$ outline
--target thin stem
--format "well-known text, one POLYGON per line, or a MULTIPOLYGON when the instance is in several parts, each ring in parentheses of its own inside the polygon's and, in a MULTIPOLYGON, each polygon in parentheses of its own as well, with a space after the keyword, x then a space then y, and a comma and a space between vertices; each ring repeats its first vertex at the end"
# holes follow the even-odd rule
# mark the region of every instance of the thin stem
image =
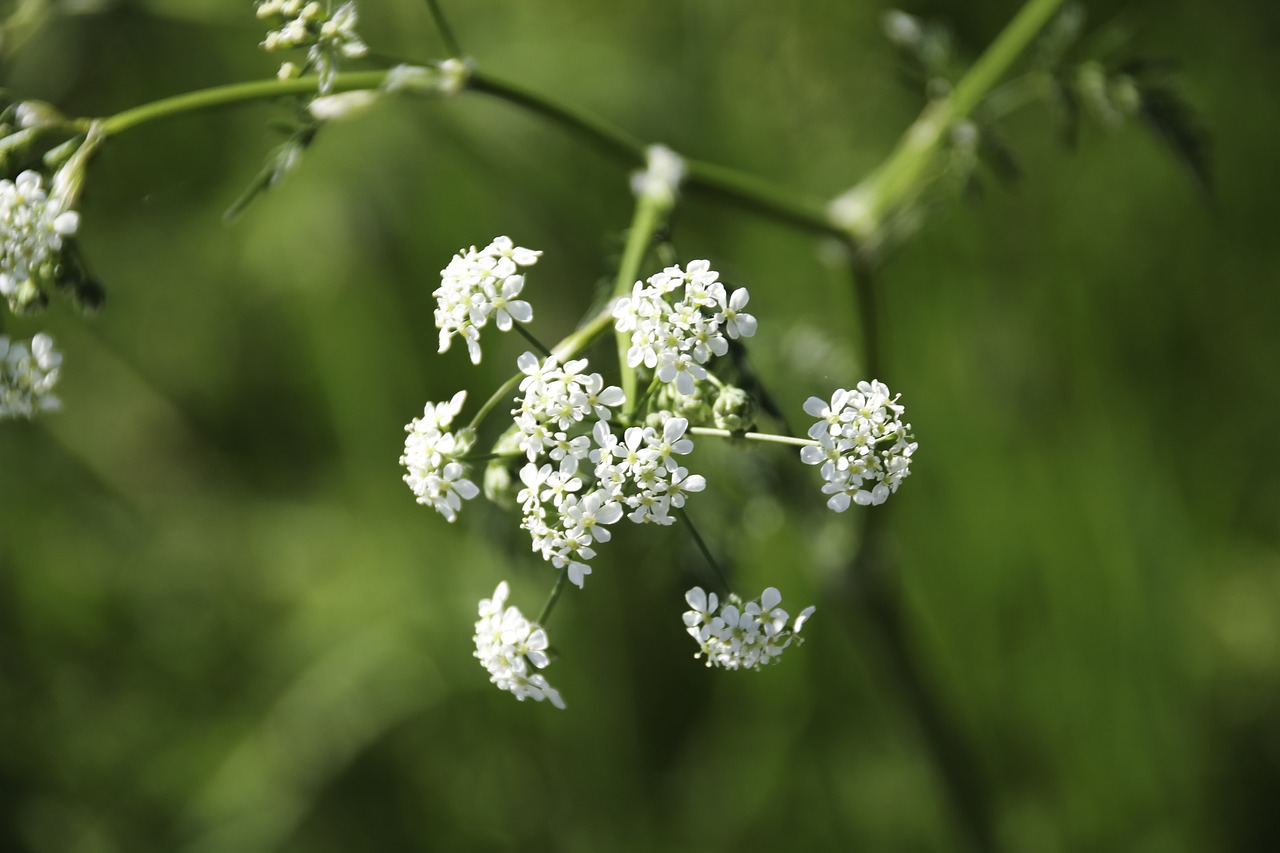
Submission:
POLYGON ((548 619, 565 586, 568 579, 568 568, 560 570, 559 574, 540 613, 535 621, 540 626, 545 628, 548 619))
POLYGON ((818 441, 812 439, 765 433, 753 432, 733 432, 725 429, 702 427, 690 427, 687 432, 696 435, 734 439, 743 439, 768 443, 774 443, 801 447, 819 445, 818 441))
POLYGON ((720 582, 726 594, 732 590, 726 574, 714 557, 710 549, 683 507, 675 508, 675 513, 684 523, 690 532, 695 542, 720 582))
POLYGON ((880 378, 880 354, 881 348, 879 306, 876 292, 873 263, 866 255, 855 247, 851 247, 853 253, 850 266, 859 313, 859 324, 863 335, 864 369, 867 376, 873 379, 880 378))
POLYGON ((437 0, 426 0, 437 28, 447 49, 452 57, 462 57, 463 53, 439 5, 437 0))
POLYGON ((500 401, 508 397, 525 374, 517 373, 503 383, 488 399, 472 419, 469 427, 474 430, 478 428, 485 418, 500 401))
MULTIPOLYGON (((621 298, 628 294, 637 278, 645 254, 668 208, 661 200, 647 193, 639 193, 622 258, 618 271, 613 292, 614 298, 621 298)), ((630 345, 630 332, 616 331, 616 342, 622 390, 634 416, 639 402, 636 397, 637 384, 636 369, 628 364, 628 352, 630 345)))
POLYGON ((543 345, 523 324, 517 321, 513 321, 513 326, 518 333, 528 341, 545 359, 551 355, 551 350, 543 345))
POLYGON ((645 143, 623 129, 592 113, 569 104, 555 97, 493 75, 476 68, 469 77, 468 89, 493 96, 522 107, 562 125, 599 146, 602 150, 627 162, 642 164, 645 160, 645 143))

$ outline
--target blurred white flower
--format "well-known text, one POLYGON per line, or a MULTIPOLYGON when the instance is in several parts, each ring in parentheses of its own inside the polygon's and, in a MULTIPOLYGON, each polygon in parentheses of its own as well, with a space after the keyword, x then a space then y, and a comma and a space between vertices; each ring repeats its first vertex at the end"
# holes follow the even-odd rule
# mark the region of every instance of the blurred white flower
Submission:
POLYGON ((4 335, 0 335, 0 419, 29 418, 40 412, 60 409, 60 400, 51 393, 59 378, 62 355, 54 349, 53 340, 48 334, 40 333, 35 335, 29 344, 15 341, 4 335))
POLYGON ((505 606, 510 591, 507 582, 501 581, 490 599, 481 599, 478 608, 479 619, 475 624, 475 656, 490 673, 490 681, 502 689, 513 693, 519 701, 532 697, 535 701, 549 700, 556 708, 564 709, 565 705, 558 691, 551 686, 543 675, 533 670, 545 668, 550 663, 548 635, 543 628, 527 619, 516 606, 505 606))

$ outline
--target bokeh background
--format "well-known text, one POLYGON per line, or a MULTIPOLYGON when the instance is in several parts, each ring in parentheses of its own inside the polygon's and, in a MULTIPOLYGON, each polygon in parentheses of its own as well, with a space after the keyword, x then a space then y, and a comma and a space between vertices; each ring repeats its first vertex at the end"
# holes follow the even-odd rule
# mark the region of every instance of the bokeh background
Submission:
MULTIPOLYGON (((542 338, 567 334, 616 265, 630 211, 626 167, 507 104, 471 94, 450 103, 390 102, 322 133, 297 171, 231 225, 220 218, 280 138, 267 125, 288 109, 265 103, 154 124, 115 140, 94 163, 83 204, 82 245, 109 293, 104 310, 87 318, 59 303, 39 319, 5 319, 11 334, 51 330, 65 354, 62 413, 33 423, 0 423, 0 849, 20 851, 675 850, 956 850, 960 845, 915 725, 858 625, 825 598, 856 544, 856 519, 824 510, 816 475, 786 451, 701 445, 693 460, 713 485, 690 509, 747 591, 776 584, 794 610, 816 603, 806 645, 763 674, 705 671, 681 627, 682 592, 699 578, 699 557, 681 530, 624 530, 602 552, 585 591, 568 591, 550 624, 562 656, 548 672, 570 708, 518 703, 492 688, 470 654, 475 602, 506 577, 525 612, 536 612, 552 579, 508 514, 477 500, 454 526, 412 501, 397 464, 405 421, 464 386, 482 399, 509 374, 521 342, 496 340, 476 368, 458 350, 437 356, 431 293, 452 252, 502 233, 545 252, 527 286, 542 338)), ((1091 23, 1129 26, 1135 53, 1179 62, 1185 91, 1212 135, 1217 192, 1210 202, 1142 128, 1085 129, 1075 150, 1064 149, 1043 110, 1029 109, 1003 125, 1025 179, 955 206, 903 244, 883 266, 885 380, 902 394, 921 444, 914 474, 893 501, 892 532, 918 651, 989 787, 1003 844, 1014 851, 1264 851, 1280 839, 1280 496, 1275 92, 1280 85, 1280 6, 1241 0, 1089 2, 1091 23)), ((470 0, 444 3, 463 46, 486 68, 547 90, 687 154, 741 168, 822 198, 836 195, 881 160, 918 109, 870 2, 470 0)), ((2 48, 0 85, 82 115, 100 115, 185 90, 273 74, 248 0, 62 1, 2 48)), ((756 365, 796 421, 805 398, 861 379, 855 300, 823 242, 695 193, 680 208, 673 236, 684 259, 705 257, 753 295, 756 365)), ((445 55, 423 3, 363 3, 361 32, 377 52, 426 59, 445 55)), ((906 6, 948 24, 975 54, 1017 10, 1013 0, 906 6)))

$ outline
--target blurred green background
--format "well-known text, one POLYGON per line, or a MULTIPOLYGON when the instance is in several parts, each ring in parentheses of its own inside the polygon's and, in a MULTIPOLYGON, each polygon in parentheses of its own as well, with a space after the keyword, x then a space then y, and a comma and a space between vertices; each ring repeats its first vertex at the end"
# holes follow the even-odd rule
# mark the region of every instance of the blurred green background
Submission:
MULTIPOLYGON (((550 625, 562 658, 548 671, 570 708, 518 703, 491 687, 470 653, 475 604, 506 577, 525 613, 536 613, 552 578, 510 516, 477 500, 454 526, 412 500, 397 467, 405 421, 464 386, 481 399, 511 371, 520 341, 493 341, 477 368, 458 349, 437 357, 431 293, 452 252, 503 233, 545 252, 526 289, 545 340, 567 334, 616 264, 631 211, 626 168, 509 105, 472 94, 448 103, 390 102, 322 133, 297 172, 230 226, 220 219, 278 140, 266 124, 287 111, 267 103, 154 124, 112 142, 91 167, 80 239, 109 296, 105 310, 87 319, 60 303, 41 319, 6 319, 11 334, 51 330, 65 354, 62 413, 33 423, 0 423, 0 849, 20 851, 675 850, 952 850, 960 848, 914 724, 856 626, 823 599, 856 542, 856 518, 824 510, 817 475, 785 451, 701 445, 693 460, 712 485, 690 510, 749 591, 776 584, 793 610, 816 603, 806 645, 760 675, 704 670, 678 618, 700 562, 682 530, 620 530, 582 592, 568 591, 550 625)), ((1280 7, 1259 2, 1090 2, 1091 22, 1132 25, 1136 53, 1179 61, 1186 90, 1213 136, 1218 195, 1209 205, 1149 134, 1086 129, 1075 152, 1064 149, 1038 109, 1004 125, 1027 179, 952 209, 897 251, 883 268, 885 380, 902 395, 921 444, 913 475, 893 501, 895 547, 923 662, 972 745, 1010 851, 1267 851, 1280 839, 1280 481, 1274 157, 1280 77, 1280 7)), ((843 190, 881 160, 920 107, 880 30, 881 3, 681 0, 446 1, 463 46, 486 68, 558 94, 657 142, 827 198, 843 190)), ((67 1, 2 55, 0 85, 82 115, 100 115, 185 90, 274 74, 249 0, 67 1)), ((704 257, 749 291, 761 326, 751 353, 795 422, 804 399, 860 380, 856 304, 823 242, 695 194, 680 207, 674 234, 683 259, 704 257)), ((362 3, 361 31, 375 51, 427 59, 445 55, 422 2, 362 3)), ((934 2, 905 8, 947 22, 975 54, 1018 9, 1015 1, 934 2)))

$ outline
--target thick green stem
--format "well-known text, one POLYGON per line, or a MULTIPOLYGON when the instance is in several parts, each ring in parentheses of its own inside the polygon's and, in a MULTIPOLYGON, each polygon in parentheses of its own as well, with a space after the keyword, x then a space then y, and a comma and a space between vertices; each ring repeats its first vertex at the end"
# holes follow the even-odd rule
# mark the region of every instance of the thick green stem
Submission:
POLYGON ((919 192, 939 146, 954 123, 968 116, 1048 22, 1065 0, 1029 0, 947 96, 932 102, 902 136, 889 158, 857 185, 832 203, 832 216, 855 241, 861 243, 876 235, 889 213, 919 192))
MULTIPOLYGON (((613 292, 614 298, 621 298, 627 295, 636 281, 643 258, 668 208, 661 200, 649 194, 641 193, 638 197, 623 256, 618 271, 613 292)), ((635 414, 639 402, 636 395, 637 387, 636 369, 628 364, 628 351, 630 347, 630 332, 617 331, 615 335, 622 388, 631 414, 635 414)))

